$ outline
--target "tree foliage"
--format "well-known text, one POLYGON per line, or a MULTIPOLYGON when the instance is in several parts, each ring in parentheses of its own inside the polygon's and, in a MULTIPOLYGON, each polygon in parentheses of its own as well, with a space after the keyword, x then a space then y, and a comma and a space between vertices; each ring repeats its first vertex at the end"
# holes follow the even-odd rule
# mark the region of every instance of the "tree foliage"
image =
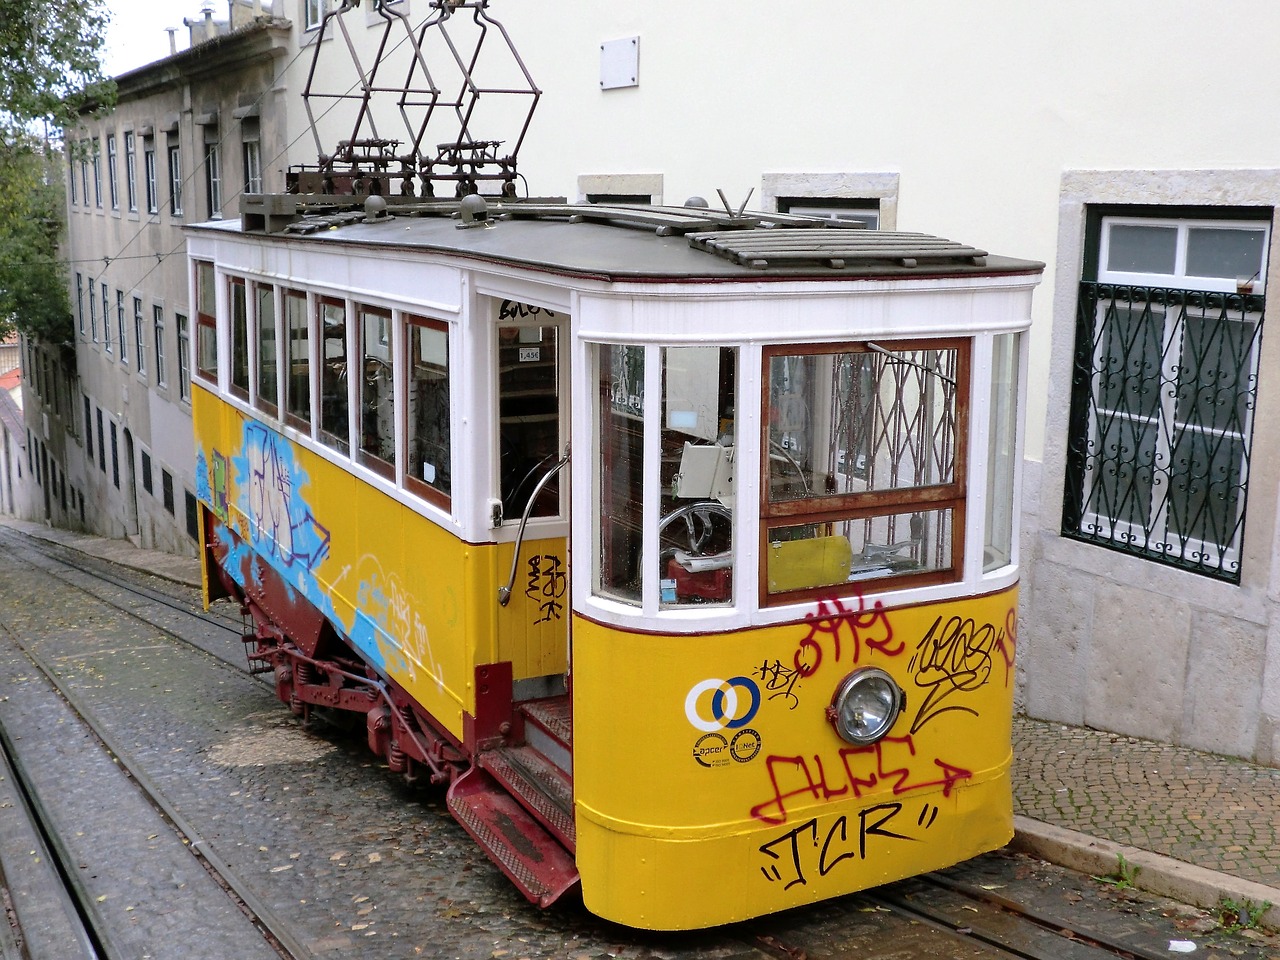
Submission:
POLYGON ((0 336, 15 328, 32 338, 50 343, 68 342, 74 335, 67 285, 67 271, 59 257, 58 245, 63 225, 63 187, 57 175, 60 155, 47 156, 44 143, 28 136, 0 142, 0 336))
POLYGON ((101 0, 0 0, 0 133, 8 139, 41 120, 60 128, 71 126, 82 112, 98 108, 107 109, 115 104, 115 83, 103 74, 100 56, 109 16, 101 0))
POLYGON ((105 111, 115 106, 115 82, 104 75, 100 56, 109 16, 102 0, 0 0, 0 335, 16 327, 29 336, 51 343, 66 342, 73 336, 65 267, 60 263, 58 246, 63 226, 64 203, 59 152, 49 141, 58 129, 74 126, 84 114, 105 111))

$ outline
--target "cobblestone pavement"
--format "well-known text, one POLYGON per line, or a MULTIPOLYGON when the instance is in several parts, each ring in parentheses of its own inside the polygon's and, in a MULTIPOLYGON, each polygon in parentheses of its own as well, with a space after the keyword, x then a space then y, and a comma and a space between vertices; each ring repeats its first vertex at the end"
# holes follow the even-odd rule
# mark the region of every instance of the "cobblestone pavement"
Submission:
MULTIPOLYGON (((676 950, 665 938, 638 936, 597 920, 575 905, 543 913, 524 902, 445 811, 440 790, 408 790, 367 754, 359 740, 319 728, 307 733, 260 681, 208 661, 194 687, 189 657, 202 655, 157 636, 80 608, 71 610, 25 608, 16 613, 42 632, 41 654, 58 664, 62 680, 113 724, 121 743, 242 876, 253 876, 269 905, 312 931, 309 945, 319 958, 451 956, 477 960, 501 956, 590 957, 757 956, 759 952, 712 934, 684 937, 676 950), (87 643, 63 645, 59 620, 87 643), (130 694, 125 704, 116 702, 111 690, 130 694)), ((1280 771, 1124 737, 1018 718, 1015 722, 1015 805, 1024 816, 1273 885, 1280 870, 1280 771)), ((82 551, 146 571, 173 559, 94 538, 47 538, 82 551)), ((811 924, 827 907, 803 914, 811 924)))
POLYGON ((1109 733, 1016 717, 1014 725, 1015 811, 1025 816, 1263 884, 1280 885, 1280 770, 1183 748, 1109 733))

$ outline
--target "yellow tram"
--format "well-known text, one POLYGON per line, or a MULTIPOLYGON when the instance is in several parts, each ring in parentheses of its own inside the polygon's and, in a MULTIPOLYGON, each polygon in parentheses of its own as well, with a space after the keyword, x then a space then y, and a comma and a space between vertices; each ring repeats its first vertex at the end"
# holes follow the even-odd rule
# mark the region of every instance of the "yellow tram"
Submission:
POLYGON ((1041 266, 924 235, 862 231, 781 215, 471 198, 461 200, 266 197, 240 221, 189 230, 192 300, 197 306, 193 399, 207 596, 235 596, 254 617, 249 659, 299 715, 321 706, 366 713, 369 744, 396 771, 448 784, 449 809, 528 898, 544 905, 577 888, 590 911, 635 928, 682 929, 716 925, 839 895, 953 863, 1004 844, 1012 834, 1010 771, 1018 585, 1017 532, 1026 333, 1041 266))

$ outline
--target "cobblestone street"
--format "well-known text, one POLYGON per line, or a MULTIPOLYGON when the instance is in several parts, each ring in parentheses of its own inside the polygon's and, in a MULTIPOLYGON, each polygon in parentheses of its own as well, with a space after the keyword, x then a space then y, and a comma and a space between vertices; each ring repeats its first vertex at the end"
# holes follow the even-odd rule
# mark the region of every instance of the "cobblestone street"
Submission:
POLYGON ((1280 769, 1260 767, 1229 758, 1104 732, 1015 718, 1015 808, 1026 816, 1272 886, 1280 882, 1280 769))

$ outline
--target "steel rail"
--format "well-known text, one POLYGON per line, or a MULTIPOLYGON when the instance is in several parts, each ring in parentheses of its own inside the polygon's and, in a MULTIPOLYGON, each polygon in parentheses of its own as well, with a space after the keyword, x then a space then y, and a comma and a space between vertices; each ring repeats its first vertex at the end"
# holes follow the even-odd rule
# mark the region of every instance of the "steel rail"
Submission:
MULTIPOLYGON (((163 592, 141 586, 102 570, 96 569, 61 554, 77 552, 61 544, 30 537, 17 531, 4 532, 0 529, 0 539, 11 539, 20 536, 24 544, 43 557, 76 571, 83 573, 212 626, 238 635, 242 632, 225 619, 198 610, 192 611, 177 598, 163 592)), ((103 601, 124 612, 132 612, 100 597, 103 601)), ((83 587, 59 577, 65 583, 83 591, 83 587)), ((113 565, 112 561, 94 557, 105 565, 113 565)), ((146 572, 139 571, 140 576, 149 576, 146 572)))
POLYGON ((1078 940, 1097 946, 1110 952, 1139 960, 1167 960, 1168 952, 1148 950, 1139 944, 1118 941, 1093 931, 1082 931, 1076 923, 1064 917, 1046 914, 1042 911, 1034 911, 1024 904, 986 889, 936 873, 929 873, 916 878, 922 882, 943 888, 971 900, 987 903, 1016 915, 1044 929, 1055 932, 1070 930, 1077 935, 1078 940))
MULTIPOLYGON (((70 867, 73 859, 53 825, 53 819, 34 788, 33 781, 6 727, 0 722, 0 777, 7 777, 16 789, 15 800, 34 831, 38 847, 30 852, 38 858, 42 852, 60 881, 64 910, 69 922, 75 918, 72 932, 76 938, 80 957, 93 958, 126 955, 115 951, 115 945, 106 930, 94 921, 93 901, 78 872, 70 867)), ((44 952, 33 944, 37 931, 28 930, 23 924, 21 911, 11 908, 10 915, 24 941, 21 947, 16 943, 9 923, 0 924, 6 937, 0 944, 0 957, 39 957, 44 952)), ((9 879, 4 877, 5 886, 9 886, 9 879)))
MULTIPOLYGON (((43 674, 87 727, 138 786, 144 796, 188 842, 184 845, 200 860, 221 884, 241 902, 256 924, 276 947, 292 960, 317 960, 316 955, 293 934, 291 929, 213 849, 188 820, 167 800, 154 780, 134 761, 129 753, 96 719, 92 711, 76 693, 62 684, 52 667, 18 638, 13 636, 13 641, 43 674)), ((127 954, 108 951, 107 955, 123 957, 127 954)))

